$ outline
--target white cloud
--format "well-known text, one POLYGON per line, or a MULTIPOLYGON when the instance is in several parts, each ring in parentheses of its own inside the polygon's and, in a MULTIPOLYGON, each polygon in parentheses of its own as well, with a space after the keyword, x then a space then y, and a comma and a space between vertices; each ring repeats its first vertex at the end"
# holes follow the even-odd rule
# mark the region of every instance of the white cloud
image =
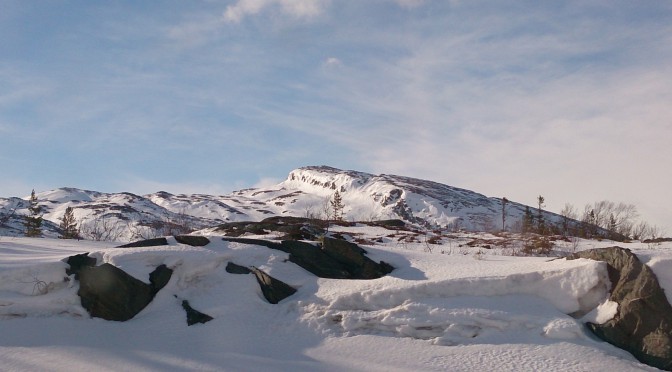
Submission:
POLYGON ((268 188, 276 185, 283 181, 277 178, 268 177, 264 177, 260 179, 252 186, 250 187, 255 188, 268 188))
POLYGON ((335 57, 329 57, 323 63, 325 67, 331 68, 341 66, 343 64, 341 60, 335 57))
POLYGON ((326 4, 326 0, 239 0, 236 4, 228 6, 224 13, 224 19, 229 22, 237 23, 242 21, 246 16, 250 16, 258 14, 264 10, 275 6, 279 6, 282 12, 287 15, 297 18, 312 18, 322 13, 326 4))

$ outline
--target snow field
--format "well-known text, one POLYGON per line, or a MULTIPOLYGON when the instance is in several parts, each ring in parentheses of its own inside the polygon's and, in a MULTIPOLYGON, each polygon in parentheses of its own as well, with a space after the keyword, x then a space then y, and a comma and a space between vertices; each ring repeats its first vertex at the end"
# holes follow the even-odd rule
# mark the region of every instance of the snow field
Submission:
MULTIPOLYGON (((46 239, 0 238, 0 366, 7 371, 116 370, 153 371, 177 370, 248 371, 268 370, 319 371, 361 370, 366 371, 467 371, 482 370, 515 371, 560 370, 564 371, 631 370, 653 370, 637 362, 629 354, 597 340, 585 331, 581 321, 588 319, 608 320, 616 309, 605 300, 609 283, 604 264, 583 259, 571 261, 541 257, 488 256, 480 260, 467 255, 430 254, 423 251, 384 246, 365 247, 371 259, 385 261, 398 268, 388 276, 374 280, 349 280, 319 279, 287 260, 288 254, 259 246, 225 242, 212 235, 210 245, 201 248, 182 245, 169 238, 170 246, 126 249, 111 248, 109 244, 46 239), (175 271, 169 283, 139 315, 124 323, 89 318, 79 302, 75 280, 63 281, 65 265, 61 258, 88 251, 99 263, 110 262, 144 282, 157 265, 165 264, 175 271), (229 260, 243 266, 255 266, 298 289, 297 293, 274 306, 265 301, 253 276, 229 274, 224 269, 229 260), (180 303, 184 298, 196 309, 216 318, 211 322, 188 327, 180 303), (35 279, 53 285, 45 291, 33 291, 35 279), (587 313, 584 319, 573 319, 568 313, 587 313)), ((651 250, 649 262, 666 269, 669 255, 651 250)))

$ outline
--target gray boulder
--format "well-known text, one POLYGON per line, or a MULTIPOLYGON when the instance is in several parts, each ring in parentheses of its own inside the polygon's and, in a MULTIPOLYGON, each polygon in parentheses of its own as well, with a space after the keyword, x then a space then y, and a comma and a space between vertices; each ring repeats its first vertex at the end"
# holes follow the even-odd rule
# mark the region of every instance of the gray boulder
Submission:
POLYGON ((612 285, 610 300, 618 303, 618 311, 614 318, 604 324, 587 323, 588 328, 600 338, 618 347, 628 351, 640 361, 649 365, 666 370, 672 370, 672 309, 655 275, 649 267, 640 262, 638 258, 627 249, 619 247, 595 249, 575 253, 571 258, 584 258, 607 262, 608 272, 612 285))
POLYGON ((122 270, 108 263, 95 267, 82 267, 79 273, 80 287, 78 291, 82 306, 88 311, 91 316, 116 321, 125 321, 131 319, 151 302, 158 291, 169 281, 172 271, 163 265, 150 275, 151 284, 147 284, 133 277, 122 270))

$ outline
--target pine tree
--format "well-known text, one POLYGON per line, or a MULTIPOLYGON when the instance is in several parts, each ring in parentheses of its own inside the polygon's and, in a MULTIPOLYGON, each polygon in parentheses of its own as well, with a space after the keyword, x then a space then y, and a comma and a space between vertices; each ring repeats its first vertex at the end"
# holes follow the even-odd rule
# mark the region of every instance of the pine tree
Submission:
POLYGON ((341 195, 340 194, 338 190, 336 190, 334 194, 330 203, 332 208, 334 220, 338 220, 339 221, 343 219, 343 212, 344 206, 341 195))
POLYGON ((60 224, 61 232, 60 239, 80 239, 77 223, 74 216, 74 212, 72 207, 67 207, 63 217, 60 224))
POLYGON ((35 193, 33 188, 29 201, 30 205, 28 209, 30 214, 24 217, 25 237, 40 237, 42 233, 41 228, 42 223, 41 208, 38 204, 38 200, 35 193))

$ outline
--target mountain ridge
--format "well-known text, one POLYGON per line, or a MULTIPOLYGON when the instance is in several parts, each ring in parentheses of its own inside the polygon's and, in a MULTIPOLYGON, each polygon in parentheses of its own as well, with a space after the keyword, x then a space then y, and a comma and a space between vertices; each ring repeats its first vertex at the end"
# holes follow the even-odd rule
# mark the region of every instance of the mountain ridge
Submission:
MULTIPOLYGON (((121 241, 148 237, 155 234, 169 233, 183 224, 190 230, 208 228, 225 222, 256 221, 273 216, 315 217, 324 218, 329 214, 329 200, 338 189, 344 201, 344 220, 401 219, 405 222, 431 228, 491 231, 502 229, 502 199, 432 181, 403 176, 382 174, 378 175, 352 170, 342 170, 327 166, 308 166, 292 170, 284 181, 271 187, 242 189, 223 195, 191 194, 174 194, 164 191, 141 195, 126 192, 108 193, 65 187, 38 193, 39 204, 43 209, 46 236, 58 234, 58 225, 67 207, 72 207, 76 218, 85 229, 108 228, 114 224, 119 231, 113 235, 121 241)), ((21 216, 27 214, 29 202, 23 198, 0 198, 0 235, 22 235, 21 216)), ((526 208, 535 209, 516 202, 506 204, 506 230, 518 229, 526 208)), ((557 224, 562 216, 542 210, 545 220, 557 224)))

